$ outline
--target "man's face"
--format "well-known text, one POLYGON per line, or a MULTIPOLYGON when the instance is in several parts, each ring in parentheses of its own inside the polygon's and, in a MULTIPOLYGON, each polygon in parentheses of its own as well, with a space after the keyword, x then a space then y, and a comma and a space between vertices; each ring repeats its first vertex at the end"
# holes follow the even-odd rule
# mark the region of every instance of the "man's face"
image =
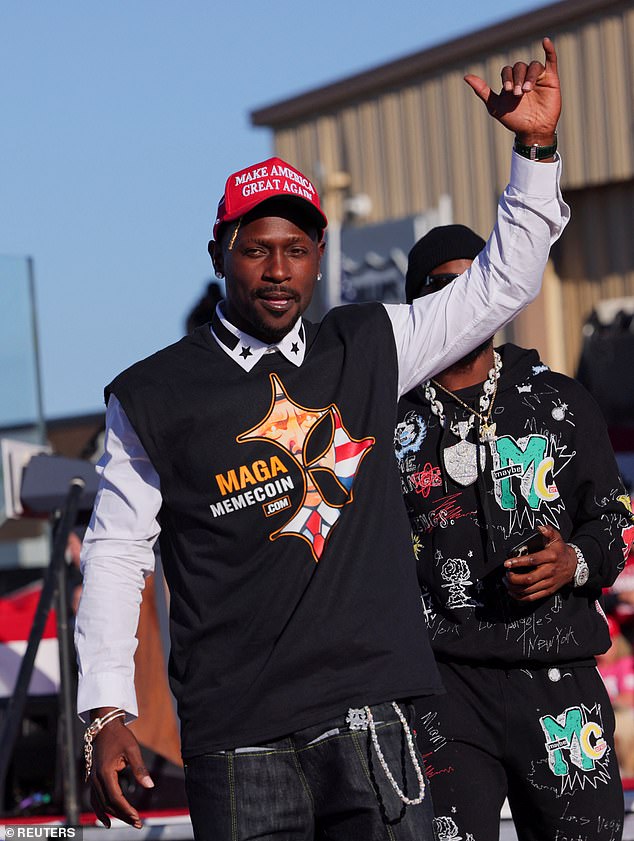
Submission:
POLYGON ((242 221, 230 251, 229 246, 235 225, 230 223, 221 243, 209 243, 215 268, 226 277, 226 315, 235 326, 266 343, 277 342, 286 335, 310 303, 324 247, 317 230, 306 224, 291 206, 288 211, 279 208, 270 212, 281 215, 262 216, 242 221))

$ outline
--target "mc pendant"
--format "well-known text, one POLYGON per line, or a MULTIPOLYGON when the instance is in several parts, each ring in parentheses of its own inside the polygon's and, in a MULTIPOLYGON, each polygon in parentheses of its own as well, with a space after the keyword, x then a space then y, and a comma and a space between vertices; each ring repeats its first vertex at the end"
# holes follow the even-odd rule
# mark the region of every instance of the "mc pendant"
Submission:
POLYGON ((484 469, 486 462, 486 454, 484 448, 462 439, 460 442, 445 449, 443 453, 443 460, 446 472, 455 483, 464 487, 471 485, 476 481, 478 475, 477 458, 478 448, 480 452, 480 468, 484 469))

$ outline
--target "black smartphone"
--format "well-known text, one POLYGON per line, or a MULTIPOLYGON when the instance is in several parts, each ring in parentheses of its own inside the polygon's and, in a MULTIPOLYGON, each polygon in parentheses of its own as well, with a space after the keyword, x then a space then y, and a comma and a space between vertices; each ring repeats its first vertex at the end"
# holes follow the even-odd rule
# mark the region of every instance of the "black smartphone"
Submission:
MULTIPOLYGON (((515 557, 519 558, 529 556, 542 550, 546 547, 546 540, 543 534, 538 531, 526 537, 518 544, 510 550, 508 557, 515 557)), ((527 573, 535 569, 534 565, 520 567, 515 567, 512 571, 517 574, 527 573)))
POLYGON ((536 553, 542 550, 546 547, 546 540, 544 536, 541 532, 538 531, 526 537, 517 545, 510 550, 509 557, 522 557, 536 553))

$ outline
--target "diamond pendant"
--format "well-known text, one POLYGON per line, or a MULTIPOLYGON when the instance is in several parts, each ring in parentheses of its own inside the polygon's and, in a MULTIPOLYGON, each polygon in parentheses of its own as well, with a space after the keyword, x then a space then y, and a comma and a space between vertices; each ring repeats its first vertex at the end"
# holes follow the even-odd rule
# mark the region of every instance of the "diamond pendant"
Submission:
POLYGON ((474 483, 477 478, 477 473, 476 454, 477 448, 475 444, 463 440, 458 443, 445 449, 443 453, 443 460, 446 472, 455 483, 465 487, 474 483))
POLYGON ((480 450, 480 466, 483 471, 486 464, 486 455, 484 448, 465 440, 470 428, 469 423, 461 422, 458 426, 458 433, 461 439, 458 443, 445 449, 442 456, 445 469, 448 475, 455 483, 464 487, 471 485, 477 480, 478 470, 477 462, 478 450, 480 450))
POLYGON ((479 437, 482 442, 494 441, 496 438, 496 423, 489 424, 483 421, 480 427, 480 432, 479 437))

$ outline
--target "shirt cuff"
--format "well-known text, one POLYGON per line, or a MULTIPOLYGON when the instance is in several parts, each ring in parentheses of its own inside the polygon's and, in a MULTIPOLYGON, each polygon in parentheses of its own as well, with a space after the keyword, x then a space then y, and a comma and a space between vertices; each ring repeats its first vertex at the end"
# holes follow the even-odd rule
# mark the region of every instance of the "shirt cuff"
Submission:
POLYGON ((126 724, 138 718, 138 708, 133 683, 116 673, 100 673, 80 677, 77 698, 77 707, 79 718, 86 723, 90 723, 90 710, 102 707, 115 707, 126 711, 126 724))
POLYGON ((509 186, 525 195, 535 197, 552 198, 557 195, 558 176, 561 168, 561 159, 557 153, 553 162, 547 163, 532 161, 520 155, 513 150, 512 155, 509 186))

